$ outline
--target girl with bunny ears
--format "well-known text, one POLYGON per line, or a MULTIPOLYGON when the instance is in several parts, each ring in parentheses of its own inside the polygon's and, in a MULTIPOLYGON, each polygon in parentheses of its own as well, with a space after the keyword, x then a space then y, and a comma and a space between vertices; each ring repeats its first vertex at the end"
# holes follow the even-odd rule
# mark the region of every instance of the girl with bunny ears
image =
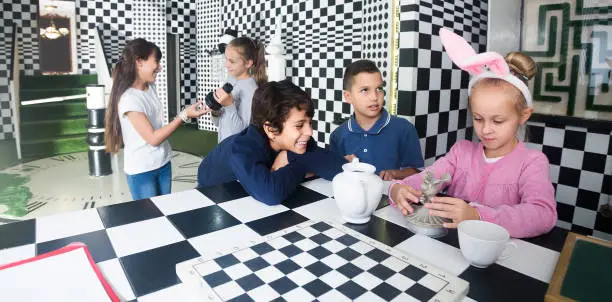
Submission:
POLYGON ((526 123, 533 112, 532 101, 527 82, 535 73, 535 64, 530 57, 518 52, 512 52, 505 57, 493 52, 477 54, 463 38, 443 28, 439 31, 442 43, 452 61, 460 68, 470 73, 472 77, 468 87, 469 101, 475 132, 479 139, 478 143, 465 140, 457 142, 448 153, 422 172, 393 182, 389 189, 390 202, 405 215, 413 210, 410 204, 417 203, 422 193, 418 189, 426 171, 432 171, 436 177, 446 173, 451 174, 452 180, 447 186, 449 197, 434 197, 431 203, 425 204, 431 215, 451 219, 443 226, 453 228, 463 220, 483 220, 495 223, 507 229, 512 237, 532 237, 548 232, 555 226, 557 218, 554 190, 549 175, 549 161, 541 151, 529 149, 517 138, 517 130, 526 123))

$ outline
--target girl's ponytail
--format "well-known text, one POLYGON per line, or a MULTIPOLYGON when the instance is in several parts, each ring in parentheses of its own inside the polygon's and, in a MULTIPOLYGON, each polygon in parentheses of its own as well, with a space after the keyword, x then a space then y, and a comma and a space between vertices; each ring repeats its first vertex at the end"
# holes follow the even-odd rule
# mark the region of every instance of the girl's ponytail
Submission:
POLYGON ((253 67, 253 76, 258 86, 263 84, 267 82, 268 80, 266 72, 265 50, 265 46, 261 42, 255 41, 256 45, 256 51, 254 63, 253 67))

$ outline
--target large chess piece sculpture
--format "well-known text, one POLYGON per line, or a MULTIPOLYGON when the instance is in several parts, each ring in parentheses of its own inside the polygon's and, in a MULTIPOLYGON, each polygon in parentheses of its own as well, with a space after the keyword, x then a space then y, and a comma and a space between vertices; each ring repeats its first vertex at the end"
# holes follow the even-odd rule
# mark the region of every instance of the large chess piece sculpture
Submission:
POLYGON ((106 152, 105 147, 104 133, 105 131, 105 111, 106 107, 105 96, 105 85, 88 85, 86 88, 86 96, 87 94, 86 104, 88 111, 88 132, 86 140, 89 146, 88 154, 89 164, 89 176, 104 176, 112 173, 111 165, 110 154, 106 152))
POLYGON ((281 81, 286 79, 286 60, 292 57, 284 54, 284 46, 282 43, 282 16, 278 16, 276 20, 275 31, 268 46, 266 47, 266 51, 267 55, 265 57, 268 63, 267 68, 267 75, 269 81, 281 81))
POLYGON ((426 171, 421 185, 421 189, 423 194, 420 199, 420 204, 413 204, 414 212, 406 216, 407 224, 407 228, 416 233, 425 235, 436 238, 447 234, 447 230, 443 226, 443 222, 450 222, 450 220, 435 216, 431 216, 428 209, 424 207, 424 204, 431 202, 431 199, 438 193, 439 189, 442 184, 451 180, 450 174, 444 174, 437 180, 431 171, 426 171))

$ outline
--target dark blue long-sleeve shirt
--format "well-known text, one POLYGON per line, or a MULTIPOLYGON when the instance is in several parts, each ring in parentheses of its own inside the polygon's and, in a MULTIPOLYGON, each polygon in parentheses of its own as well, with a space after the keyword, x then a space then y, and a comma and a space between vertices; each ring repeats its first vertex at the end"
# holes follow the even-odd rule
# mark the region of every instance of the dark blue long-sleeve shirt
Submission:
POLYGON ((308 143, 307 150, 304 154, 298 154, 288 151, 287 155, 289 164, 273 172, 270 169, 278 153, 271 149, 266 137, 260 133, 254 126, 250 125, 245 130, 224 140, 211 151, 202 161, 198 170, 198 186, 210 186, 231 181, 238 180, 245 190, 256 199, 266 204, 271 205, 279 204, 292 193, 308 172, 312 172, 321 177, 330 180, 342 170, 341 165, 346 162, 343 157, 318 147, 312 138, 308 143))

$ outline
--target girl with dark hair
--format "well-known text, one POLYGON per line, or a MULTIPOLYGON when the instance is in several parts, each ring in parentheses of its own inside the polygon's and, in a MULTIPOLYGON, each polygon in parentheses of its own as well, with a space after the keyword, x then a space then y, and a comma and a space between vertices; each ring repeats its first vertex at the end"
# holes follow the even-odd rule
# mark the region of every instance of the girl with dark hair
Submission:
POLYGON ((160 69, 159 62, 162 56, 159 48, 151 42, 139 38, 128 42, 123 51, 121 60, 116 65, 113 72, 113 84, 105 118, 106 125, 105 134, 106 151, 116 154, 124 145, 124 169, 133 199, 142 199, 171 193, 171 168, 170 164, 171 154, 170 146, 166 139, 176 130, 182 121, 198 117, 208 112, 204 109, 197 110, 199 102, 182 111, 174 120, 163 126, 163 106, 158 97, 154 85, 156 76, 160 69))
POLYGON ((267 81, 265 55, 265 49, 264 45, 254 40, 247 37, 239 37, 231 41, 228 45, 225 50, 226 61, 225 65, 229 75, 228 82, 233 85, 233 89, 230 94, 226 93, 222 88, 218 88, 215 92, 218 98, 218 102, 223 106, 219 111, 213 111, 213 122, 218 128, 218 141, 221 142, 226 138, 243 130, 249 125, 251 116, 251 107, 253 94, 257 87, 267 81))
POLYGON ((251 124, 241 132, 224 140, 203 159, 198 170, 198 186, 209 186, 238 180, 245 190, 256 199, 268 205, 278 204, 291 194, 309 171, 330 181, 340 171, 342 164, 346 163, 343 157, 317 147, 312 135, 311 120, 314 114, 314 105, 307 94, 288 80, 278 82, 271 82, 263 84, 256 90, 253 99, 251 124))

